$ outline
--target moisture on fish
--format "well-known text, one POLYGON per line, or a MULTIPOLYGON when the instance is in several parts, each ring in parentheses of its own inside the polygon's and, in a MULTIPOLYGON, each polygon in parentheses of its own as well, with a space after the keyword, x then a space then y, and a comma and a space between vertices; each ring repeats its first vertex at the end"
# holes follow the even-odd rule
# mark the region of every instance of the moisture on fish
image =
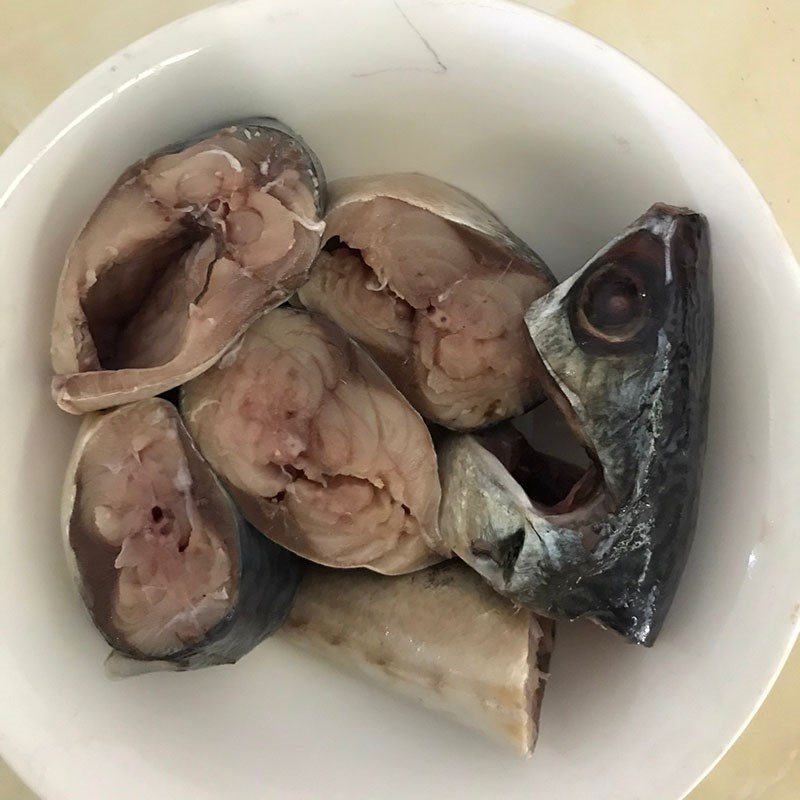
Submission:
POLYGON ((434 448, 424 422, 370 358, 330 322, 306 312, 279 307, 254 324, 236 347, 212 369, 184 386, 182 413, 203 454, 227 483, 247 518, 267 536, 308 559, 339 568, 365 566, 382 573, 405 573, 440 560, 437 522, 440 494, 434 448))
POLYGON ((81 593, 96 626, 118 654, 143 665, 121 671, 147 671, 156 662, 171 668, 185 669, 235 661, 280 626, 289 611, 298 580, 299 566, 297 558, 268 540, 246 523, 186 433, 176 409, 165 401, 152 398, 105 413, 86 416, 79 434, 64 490, 64 541, 81 593))
POLYGON ((277 121, 267 118, 247 121, 207 133, 134 164, 121 175, 82 230, 68 254, 59 285, 52 332, 53 393, 60 407, 79 414, 151 396, 178 385, 207 368, 257 315, 279 304, 298 287, 317 253, 324 225, 320 219, 325 178, 315 156, 295 133, 277 121))
POLYGON ((297 601, 281 635, 293 642, 426 707, 442 713, 514 749, 520 755, 530 755, 537 741, 540 713, 555 634, 553 622, 513 605, 457 560, 406 576, 389 579, 363 571, 345 573, 320 567, 310 567, 298 592, 297 601))
POLYGON ((706 434, 713 316, 706 220, 686 209, 657 204, 602 250, 585 267, 531 307, 525 317, 535 349, 535 362, 547 393, 558 406, 593 460, 588 470, 544 501, 514 429, 494 431, 491 443, 472 436, 452 436, 439 450, 443 492, 441 530, 444 541, 502 593, 543 614, 569 618, 588 617, 645 646, 655 641, 676 590, 694 531, 706 434))
POLYGON ((554 279, 539 257, 475 199, 442 182, 414 173, 339 180, 331 185, 331 201, 326 217, 326 244, 299 296, 305 307, 324 313, 364 346, 423 416, 446 427, 462 430, 475 429, 521 413, 542 398, 523 317, 526 308, 554 285, 554 279))

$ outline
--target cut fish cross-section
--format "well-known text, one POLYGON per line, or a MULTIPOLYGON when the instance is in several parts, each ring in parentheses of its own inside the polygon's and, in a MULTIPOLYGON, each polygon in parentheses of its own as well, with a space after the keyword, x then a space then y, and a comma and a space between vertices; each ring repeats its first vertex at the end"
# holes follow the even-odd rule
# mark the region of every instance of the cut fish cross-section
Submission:
POLYGON ((397 174, 338 180, 331 184, 331 200, 326 217, 325 250, 319 254, 307 283, 299 290, 300 299, 307 308, 325 314, 369 350, 373 357, 422 415, 436 423, 457 430, 477 429, 521 413, 541 399, 541 388, 532 363, 532 346, 523 320, 526 308, 556 283, 541 259, 474 198, 443 182, 418 174, 397 174))
POLYGON ((184 387, 181 406, 187 424, 205 457, 225 480, 245 516, 267 536, 306 558, 334 567, 366 567, 388 574, 409 572, 440 560, 437 520, 440 495, 435 452, 424 422, 367 354, 328 321, 305 312, 281 307, 264 316, 249 329, 239 345, 213 368, 184 387))
POLYGON ((154 155, 130 167, 116 182, 78 236, 69 253, 60 279, 52 331, 53 394, 61 408, 77 414, 152 396, 176 386, 210 366, 259 314, 279 304, 301 284, 318 250, 324 225, 320 218, 324 191, 324 176, 316 158, 297 135, 276 120, 259 118, 201 135, 191 142, 154 155))
POLYGON ((98 629, 117 652, 115 662, 121 666, 120 654, 139 664, 123 671, 147 671, 155 660, 177 670, 235 661, 280 626, 290 607, 298 579, 298 559, 266 539, 245 522, 211 470, 194 447, 174 407, 162 399, 150 399, 84 418, 65 485, 63 515, 66 548, 83 598, 98 629))

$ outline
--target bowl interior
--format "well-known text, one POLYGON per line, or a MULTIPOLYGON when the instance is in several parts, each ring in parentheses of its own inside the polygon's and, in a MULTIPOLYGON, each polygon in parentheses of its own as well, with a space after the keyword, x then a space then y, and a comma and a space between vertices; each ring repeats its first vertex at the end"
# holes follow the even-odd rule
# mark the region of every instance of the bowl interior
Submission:
POLYGON ((250 0, 203 11, 127 48, 67 92, 15 142, 0 160, 0 251, 5 269, 0 336, 4 375, 0 585, 3 643, 0 653, 0 747, 36 790, 48 798, 226 797, 483 797, 624 800, 680 797, 722 753, 767 690, 794 637, 800 600, 800 549, 794 544, 793 498, 799 477, 795 333, 800 274, 763 201, 733 157, 692 111, 637 65, 566 24, 500 0, 433 2, 250 0), (67 245, 115 177, 136 157, 214 124, 262 113, 278 115, 307 137, 331 176, 412 169, 447 179, 482 198, 564 278, 655 200, 691 206, 710 217, 717 308, 710 437, 697 538, 663 637, 651 652, 629 646, 589 625, 562 625, 543 713, 541 743, 533 759, 524 763, 443 719, 402 703, 273 639, 233 667, 111 682, 101 669, 106 647, 89 623, 65 569, 58 526, 60 486, 77 422, 56 410, 49 396, 49 327, 56 283, 67 245))

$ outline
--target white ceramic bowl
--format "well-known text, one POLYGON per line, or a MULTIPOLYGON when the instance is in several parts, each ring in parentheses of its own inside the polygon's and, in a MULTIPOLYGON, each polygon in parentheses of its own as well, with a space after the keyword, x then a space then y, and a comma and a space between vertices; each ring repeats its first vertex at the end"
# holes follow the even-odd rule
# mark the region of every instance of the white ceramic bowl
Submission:
POLYGON ((501 0, 414 2, 410 0, 252 0, 212 8, 160 30, 107 61, 69 90, 26 130, 0 159, 1 349, 3 383, 0 528, 0 742, 3 754, 36 791, 47 798, 214 798, 477 798, 585 800, 677 800, 720 756, 763 698, 795 637, 800 599, 800 559, 794 498, 800 482, 797 337, 800 273, 763 200, 732 155, 686 105, 641 68, 600 42, 566 24, 501 0), (49 397, 48 331, 56 282, 67 244, 118 173, 136 157, 216 123, 260 113, 275 113, 302 132, 332 175, 418 169, 453 182, 483 198, 564 277, 655 200, 688 205, 707 213, 713 234, 717 320, 709 449, 697 537, 676 602, 657 646, 646 652, 587 625, 562 626, 545 703, 539 749, 532 761, 519 761, 473 734, 346 677, 274 640, 231 667, 110 682, 101 669, 107 648, 88 621, 64 567, 58 529, 58 494, 77 420, 58 412, 49 397))

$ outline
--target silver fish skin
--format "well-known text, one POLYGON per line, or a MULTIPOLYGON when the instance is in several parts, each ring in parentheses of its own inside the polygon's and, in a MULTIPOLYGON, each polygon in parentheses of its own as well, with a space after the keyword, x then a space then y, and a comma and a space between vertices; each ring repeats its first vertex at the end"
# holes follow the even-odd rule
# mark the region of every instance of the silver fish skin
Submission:
POLYGON ((438 449, 443 488, 441 531, 446 542, 502 593, 542 614, 573 619, 585 616, 641 645, 654 644, 677 588, 695 529, 706 439, 713 323, 713 312, 707 223, 702 214, 657 203, 596 255, 580 271, 530 307, 525 319, 539 359, 545 390, 562 411, 594 463, 572 498, 553 509, 538 502, 476 437, 450 437, 438 449))
POLYGON ((347 572, 310 565, 297 593, 297 600, 280 636, 357 674, 390 691, 410 699, 478 731, 525 757, 533 751, 539 732, 539 719, 555 637, 555 624, 513 604, 493 591, 481 578, 456 559, 410 575, 388 577, 361 570, 347 572))

